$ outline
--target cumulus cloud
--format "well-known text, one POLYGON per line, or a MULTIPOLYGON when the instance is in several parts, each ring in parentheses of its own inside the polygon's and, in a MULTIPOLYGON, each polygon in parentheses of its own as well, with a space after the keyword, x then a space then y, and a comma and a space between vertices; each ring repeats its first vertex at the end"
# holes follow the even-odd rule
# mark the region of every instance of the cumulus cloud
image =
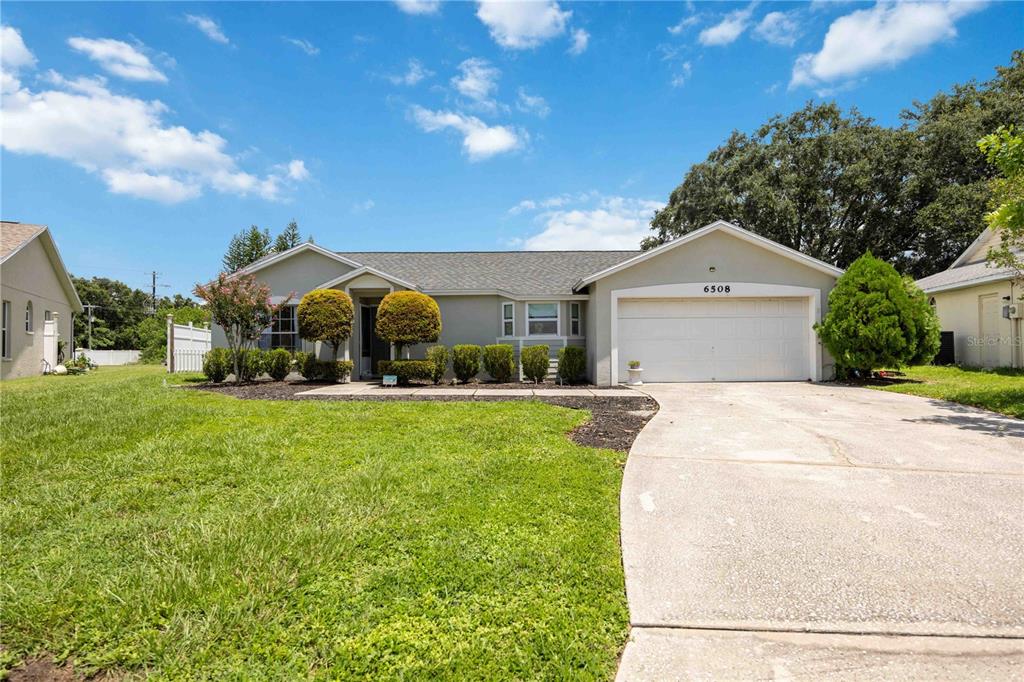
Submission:
POLYGON ((425 79, 433 75, 433 72, 426 68, 419 60, 412 58, 408 60, 406 72, 399 74, 392 74, 385 77, 394 85, 402 85, 413 86, 425 79))
MULTIPOLYGON (((168 123, 169 108, 157 99, 149 101, 112 92, 103 77, 68 79, 51 70, 42 79, 48 86, 34 91, 21 83, 18 71, 5 64, 3 83, 3 115, 0 119, 0 142, 8 153, 43 155, 67 161, 102 178, 110 191, 172 204, 199 196, 206 187, 224 193, 278 199, 285 187, 309 177, 303 161, 297 159, 260 177, 240 169, 236 158, 227 152, 227 140, 208 130, 194 132, 183 126, 168 123)), ((22 57, 19 68, 31 67, 34 61, 22 57)))
POLYGON ((217 22, 208 16, 187 14, 185 16, 186 21, 196 27, 210 39, 221 44, 230 44, 229 40, 223 32, 217 22))
POLYGON ((114 39, 92 39, 81 37, 68 38, 68 43, 71 48, 84 54, 97 63, 108 73, 130 80, 141 81, 168 82, 166 76, 155 67, 147 56, 130 44, 114 39))
POLYGON ((395 4, 402 12, 413 15, 421 15, 434 14, 438 12, 440 8, 440 0, 396 0, 395 4))
POLYGON ((699 42, 706 46, 722 46, 731 44, 746 30, 750 22, 754 7, 753 3, 747 7, 730 12, 718 23, 701 31, 698 37, 699 42))
POLYGON ((792 12, 788 13, 777 11, 773 11, 765 15, 754 31, 755 36, 769 43, 789 47, 793 46, 799 33, 799 24, 792 12))
POLYGON ((571 33, 571 38, 572 42, 568 51, 572 56, 577 56, 586 51, 589 43, 590 34, 583 29, 573 29, 571 33))
POLYGON ((1 26, 0 31, 0 69, 8 73, 14 73, 23 68, 35 67, 36 59, 26 46, 19 32, 11 26, 1 26))
MULTIPOLYGON (((642 239, 649 234, 649 225, 654 212, 665 206, 663 202, 617 196, 601 196, 594 193, 587 193, 581 196, 587 205, 573 208, 568 207, 572 199, 559 204, 557 209, 543 211, 536 216, 535 220, 542 225, 541 231, 522 240, 522 247, 529 250, 565 250, 588 249, 595 250, 638 249, 642 239)), ((543 207, 535 202, 532 208, 543 207)))
POLYGON ((700 22, 699 16, 691 14, 680 19, 678 23, 672 26, 666 28, 671 35, 677 36, 683 33, 688 28, 700 22))
POLYGON ((489 126, 478 118, 453 111, 434 111, 415 105, 409 112, 412 119, 424 132, 437 132, 450 129, 462 134, 464 151, 471 161, 479 161, 520 148, 527 140, 526 133, 506 126, 489 126))
POLYGON ((529 94, 525 88, 520 87, 517 92, 517 98, 516 107, 521 112, 534 114, 541 118, 546 118, 550 112, 550 108, 547 102, 542 96, 529 94))
POLYGON ((451 79, 451 83, 459 93, 478 103, 493 104, 491 98, 498 88, 497 82, 501 74, 500 70, 490 64, 486 59, 474 57, 465 60, 458 66, 459 74, 451 79))
POLYGON ((564 33, 572 11, 562 11, 557 2, 548 0, 540 2, 510 2, 506 0, 481 0, 478 4, 477 16, 488 28, 492 39, 503 47, 517 50, 534 48, 547 41, 564 33))
POLYGON ((315 56, 320 53, 320 49, 307 40, 284 36, 283 40, 297 47, 308 55, 311 56, 315 56))
POLYGON ((957 20, 982 8, 983 2, 907 2, 895 4, 880 2, 873 7, 852 12, 835 20, 829 28, 819 52, 800 55, 794 66, 789 87, 812 86, 854 77, 864 72, 885 66, 893 66, 923 51, 936 42, 953 38, 957 35, 955 24, 957 20))

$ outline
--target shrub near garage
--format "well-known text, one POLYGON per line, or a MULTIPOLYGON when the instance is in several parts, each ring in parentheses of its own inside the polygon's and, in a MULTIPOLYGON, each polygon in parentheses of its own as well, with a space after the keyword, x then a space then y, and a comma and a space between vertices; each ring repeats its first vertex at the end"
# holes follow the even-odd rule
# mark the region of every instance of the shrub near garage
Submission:
POLYGON ((450 353, 447 347, 440 345, 429 347, 426 351, 426 360, 431 363, 432 368, 430 377, 434 384, 439 384, 443 379, 447 371, 450 353))
POLYGON ((481 350, 480 346, 468 344, 456 345, 452 347, 452 358, 453 370, 457 378, 460 382, 465 383, 476 376, 480 370, 480 362, 481 350))
POLYGON ((524 377, 536 383, 542 383, 548 373, 550 361, 550 350, 548 345, 538 345, 525 348, 521 351, 521 360, 524 377))
POLYGON ((558 376, 564 381, 571 383, 578 381, 582 378, 586 370, 586 357, 584 348, 577 346, 565 346, 559 350, 558 357, 558 376))
POLYGON ((497 383, 506 383, 510 381, 515 372, 515 363, 513 349, 509 344, 492 344, 484 347, 482 356, 484 369, 497 383))

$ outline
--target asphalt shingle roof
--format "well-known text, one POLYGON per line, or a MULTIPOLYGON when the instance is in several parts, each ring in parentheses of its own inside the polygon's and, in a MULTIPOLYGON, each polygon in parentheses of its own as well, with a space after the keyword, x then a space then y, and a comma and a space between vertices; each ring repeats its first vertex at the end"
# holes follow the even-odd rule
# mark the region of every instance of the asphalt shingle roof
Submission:
POLYGON ((338 252, 341 256, 417 285, 424 291, 500 290, 516 295, 554 295, 571 294, 573 284, 581 278, 604 269, 638 255, 639 251, 510 251, 506 252, 338 252))
POLYGON ((31 224, 8 221, 0 221, 0 260, 5 259, 27 242, 34 238, 46 228, 42 225, 31 224))
POLYGON ((1008 278, 1012 276, 1014 271, 1009 268, 997 268, 988 266, 987 262, 978 262, 949 269, 921 279, 916 282, 921 289, 926 292, 936 289, 959 285, 968 286, 973 282, 1003 275, 1008 278))

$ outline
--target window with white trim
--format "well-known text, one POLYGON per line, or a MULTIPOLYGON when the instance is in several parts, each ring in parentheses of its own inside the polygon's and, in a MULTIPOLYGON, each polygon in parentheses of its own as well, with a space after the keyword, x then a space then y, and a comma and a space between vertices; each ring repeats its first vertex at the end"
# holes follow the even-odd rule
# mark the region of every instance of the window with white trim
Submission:
POLYGON ((292 351, 299 349, 295 305, 287 305, 281 307, 273 317, 271 325, 264 331, 261 346, 266 349, 282 348, 292 351))
POLYGON ((7 359, 11 359, 11 305, 10 301, 3 300, 2 303, 2 349, 0 349, 3 358, 7 359))
POLYGON ((508 337, 514 336, 514 303, 510 302, 504 302, 502 305, 502 332, 503 336, 508 337))
POLYGON ((27 302, 25 312, 25 331, 30 334, 34 332, 33 305, 31 300, 27 302))
POLYGON ((527 303, 527 333, 532 336, 536 335, 553 336, 558 334, 558 303, 527 303))
POLYGON ((572 302, 569 304, 570 332, 570 336, 579 336, 581 333, 581 304, 577 302, 572 302))

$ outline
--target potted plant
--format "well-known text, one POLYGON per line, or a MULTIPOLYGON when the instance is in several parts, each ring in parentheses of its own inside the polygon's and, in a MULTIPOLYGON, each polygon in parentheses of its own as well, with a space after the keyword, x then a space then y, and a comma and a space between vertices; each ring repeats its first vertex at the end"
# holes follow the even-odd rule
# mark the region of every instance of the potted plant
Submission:
POLYGON ((642 371, 640 360, 630 360, 628 363, 628 372, 629 376, 628 381, 628 385, 633 386, 638 386, 643 384, 641 377, 642 371))

